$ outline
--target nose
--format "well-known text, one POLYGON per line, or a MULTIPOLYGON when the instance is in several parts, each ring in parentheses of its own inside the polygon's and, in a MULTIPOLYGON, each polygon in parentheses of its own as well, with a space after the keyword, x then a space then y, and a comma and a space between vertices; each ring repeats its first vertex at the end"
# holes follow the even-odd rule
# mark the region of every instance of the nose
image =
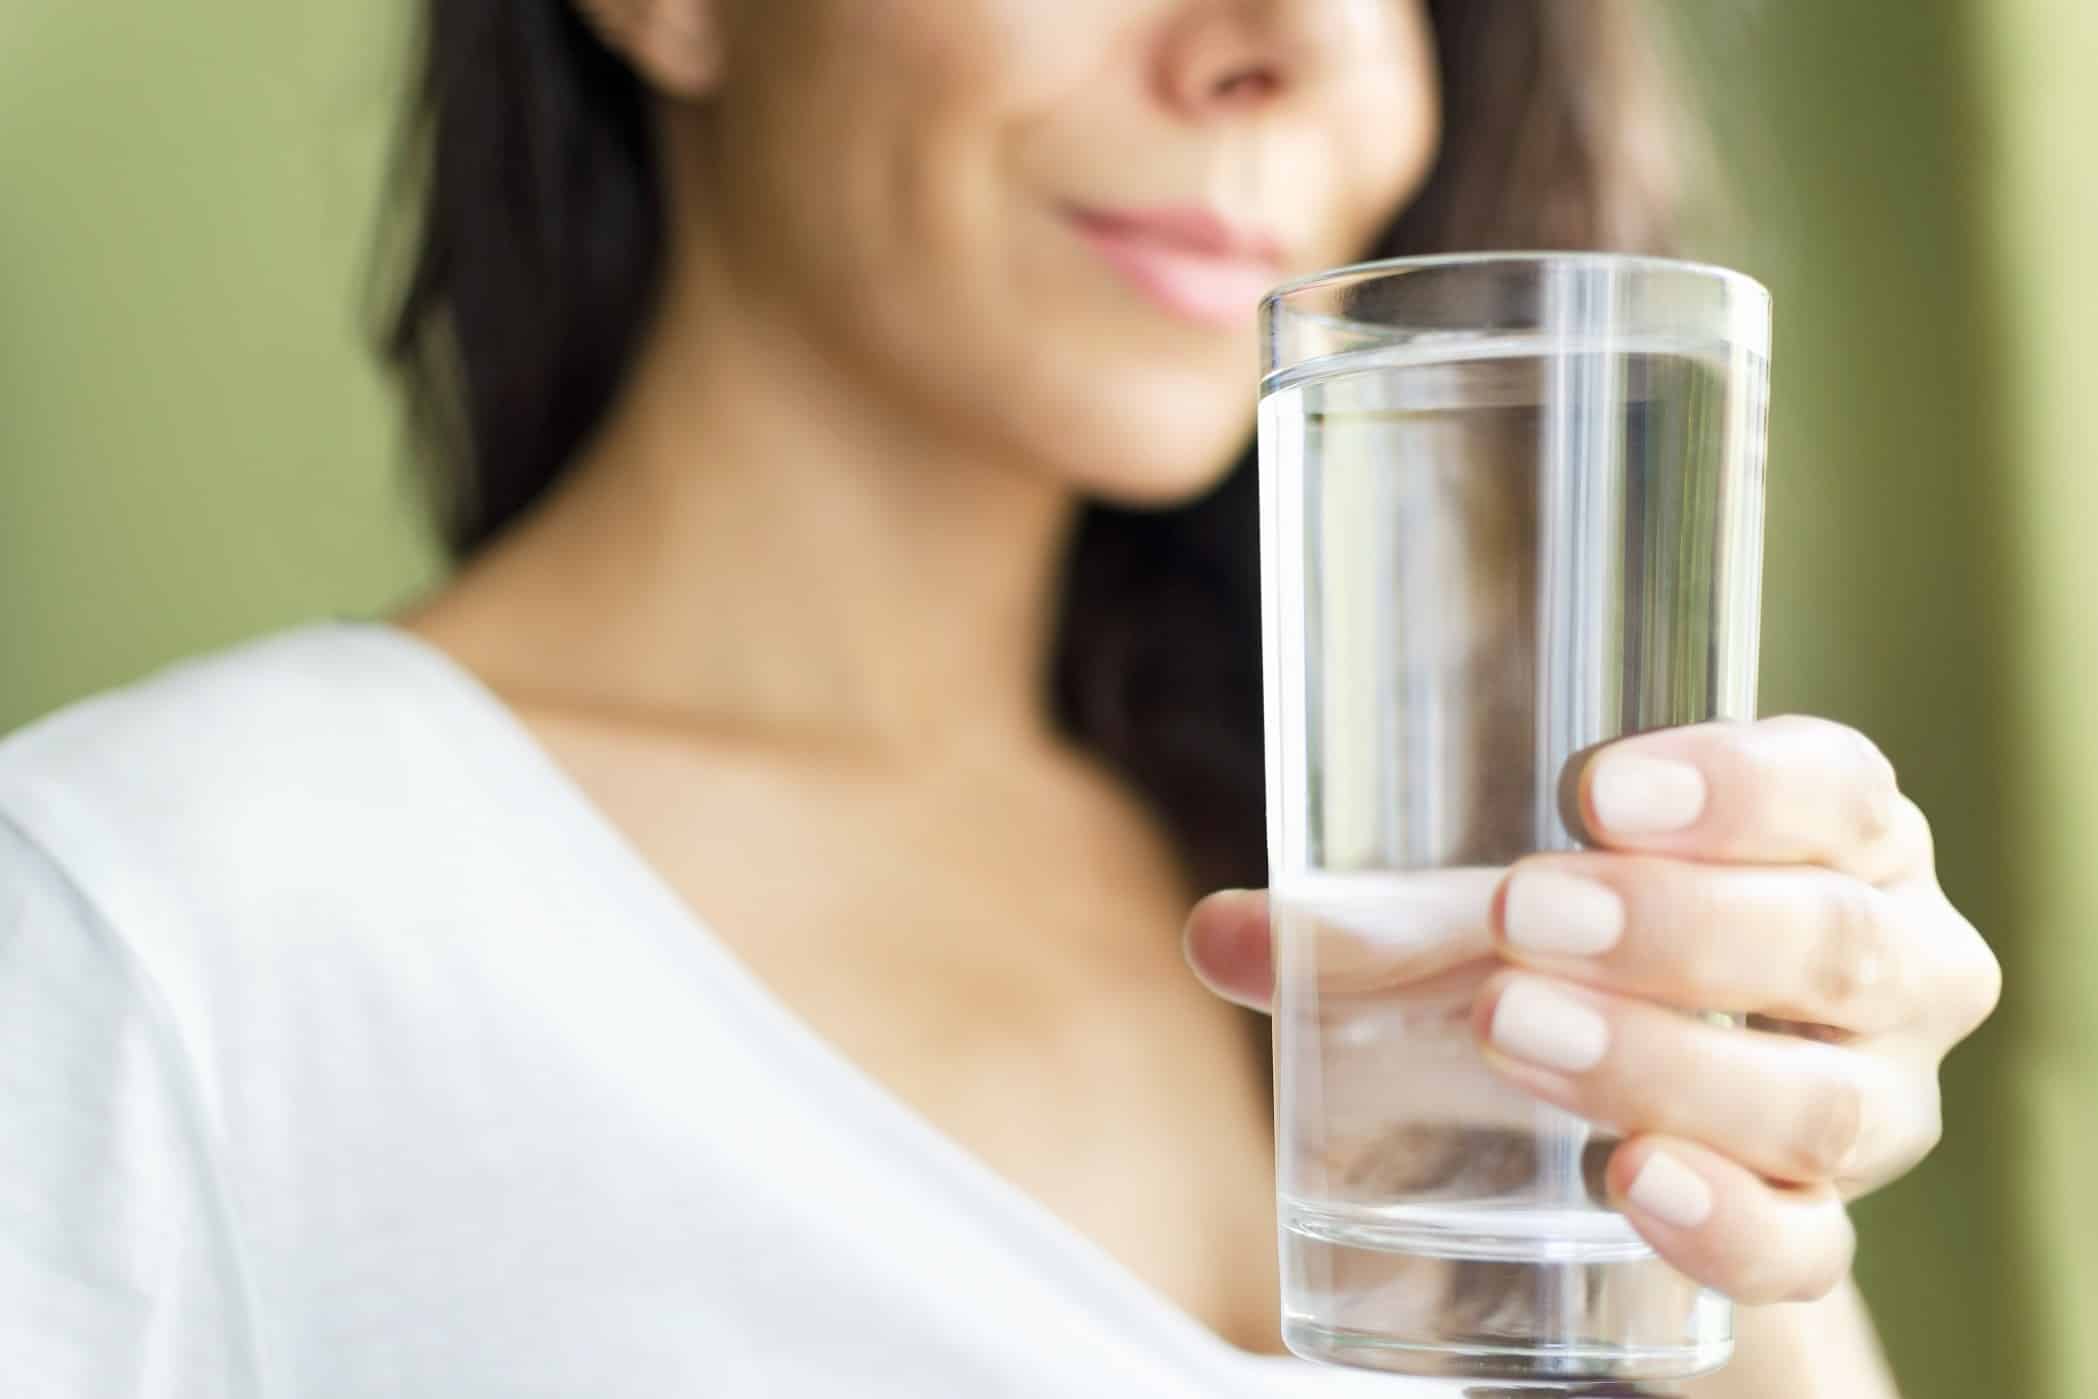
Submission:
POLYGON ((1172 110, 1189 121, 1244 114, 1273 104, 1317 81, 1347 49, 1351 12, 1361 0, 1189 0, 1174 18, 1158 51, 1158 94, 1172 110))

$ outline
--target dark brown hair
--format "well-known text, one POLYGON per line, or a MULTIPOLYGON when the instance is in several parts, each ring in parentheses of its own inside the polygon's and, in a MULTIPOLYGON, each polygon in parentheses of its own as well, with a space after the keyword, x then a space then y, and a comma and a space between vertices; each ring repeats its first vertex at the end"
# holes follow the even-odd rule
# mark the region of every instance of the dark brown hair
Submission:
MULTIPOLYGON (((570 0, 430 0, 420 90, 398 168, 397 201, 412 240, 382 351, 403 379, 448 544, 461 557, 480 547, 540 497, 600 420, 630 363, 657 298, 664 267, 665 209, 647 102, 640 80, 575 17, 570 0)), ((1069 733, 1123 773, 1170 826, 1194 881, 1203 886, 1264 883, 1256 522, 1250 458, 1200 501, 1165 511, 1090 508, 1074 540, 1053 674, 1055 706, 1069 733)), ((1430 0, 1445 115, 1441 153, 1427 184, 1371 253, 1378 256, 1488 247, 1663 249, 1674 211, 1666 109, 1649 21, 1635 0, 1430 0)))

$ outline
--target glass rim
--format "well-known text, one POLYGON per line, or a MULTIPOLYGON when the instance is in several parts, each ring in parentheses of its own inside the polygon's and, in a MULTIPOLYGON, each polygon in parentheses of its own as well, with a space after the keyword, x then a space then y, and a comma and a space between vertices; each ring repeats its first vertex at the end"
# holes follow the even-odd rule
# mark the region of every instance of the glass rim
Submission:
POLYGON ((1290 302, 1306 293, 1346 286, 1414 272, 1518 263, 1603 264, 1719 281, 1735 293, 1751 293, 1768 307, 1772 298, 1766 286, 1750 275, 1717 263, 1647 254, 1591 250, 1499 250, 1408 255, 1349 264, 1295 278, 1268 290, 1259 303, 1265 316, 1287 309, 1290 302))

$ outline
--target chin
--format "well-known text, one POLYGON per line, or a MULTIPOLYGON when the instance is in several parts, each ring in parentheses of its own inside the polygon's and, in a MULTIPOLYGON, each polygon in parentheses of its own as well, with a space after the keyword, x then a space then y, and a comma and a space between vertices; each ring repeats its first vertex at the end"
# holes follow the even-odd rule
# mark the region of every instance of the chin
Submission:
POLYGON ((1104 504, 1131 509, 1163 509, 1186 504, 1209 492, 1227 476, 1253 441, 1255 386, 1249 376, 1198 377, 1170 374, 1118 374, 1110 384, 1092 383, 1076 394, 1043 394, 1036 402, 1073 404, 1072 410, 1033 424, 1048 467, 1077 491, 1104 504))
POLYGON ((1155 455, 1106 462, 1096 457, 1082 473, 1076 468, 1067 473, 1074 487, 1089 499, 1110 506, 1135 510, 1164 510, 1192 503, 1217 486, 1228 474, 1239 458, 1239 446, 1192 462, 1168 462, 1155 455))

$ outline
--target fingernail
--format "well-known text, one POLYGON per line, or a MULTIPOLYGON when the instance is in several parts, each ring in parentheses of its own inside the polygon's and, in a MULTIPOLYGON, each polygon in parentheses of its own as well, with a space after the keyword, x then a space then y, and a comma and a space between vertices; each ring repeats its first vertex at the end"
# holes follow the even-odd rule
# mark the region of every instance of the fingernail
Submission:
POLYGON ((1550 955, 1593 956, 1606 951, 1618 942, 1624 930, 1625 912, 1623 902, 1612 889, 1595 881, 1545 869, 1522 870, 1511 877, 1503 906, 1503 929, 1508 942, 1521 950, 1550 955))
POLYGON ((1713 1197, 1710 1186, 1699 1174, 1658 1149, 1649 1155, 1626 1192, 1628 1201, 1639 1209, 1676 1228, 1693 1229, 1702 1225, 1712 1213, 1713 1197))
POLYGON ((1609 832, 1625 835, 1653 835, 1681 830, 1696 822, 1706 802, 1706 783, 1699 769, 1682 762, 1627 753, 1607 753, 1598 758, 1590 786, 1590 800, 1599 823, 1609 832))
POLYGON ((1531 978, 1511 982, 1503 991, 1495 1007, 1489 1029, 1489 1039, 1499 1049, 1519 1059, 1564 1072, 1583 1072, 1600 1062, 1608 1046, 1608 1031, 1602 1017, 1585 1005, 1531 978))

